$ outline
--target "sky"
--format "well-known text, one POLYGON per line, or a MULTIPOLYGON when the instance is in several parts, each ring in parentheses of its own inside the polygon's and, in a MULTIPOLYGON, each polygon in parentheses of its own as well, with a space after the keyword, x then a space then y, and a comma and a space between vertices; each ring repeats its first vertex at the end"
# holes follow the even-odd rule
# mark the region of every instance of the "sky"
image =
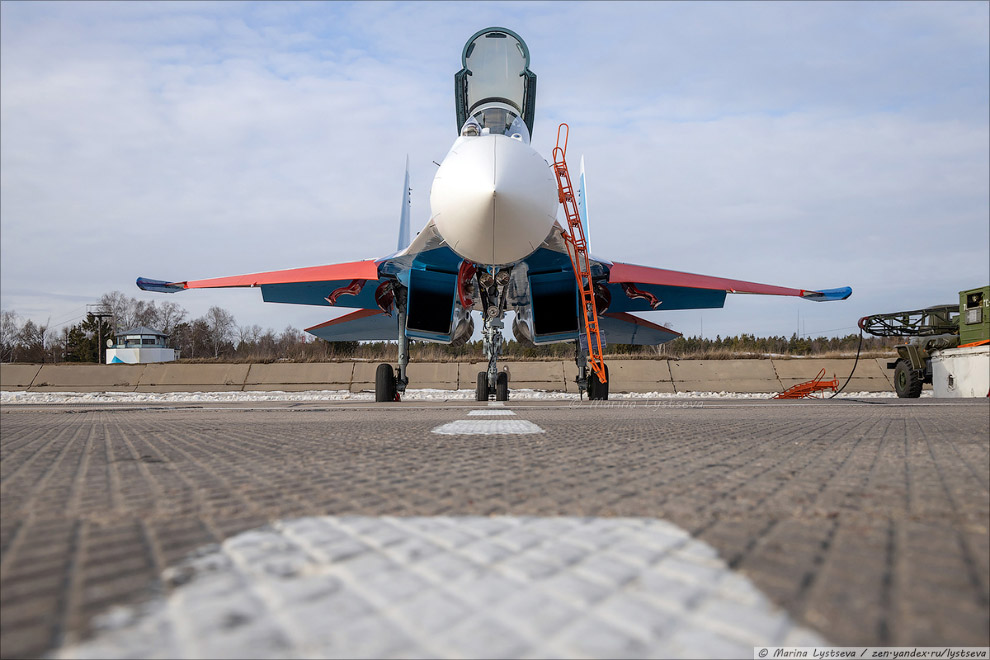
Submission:
POLYGON ((538 84, 533 146, 549 159, 560 121, 570 124, 569 162, 586 157, 592 254, 613 260, 805 289, 853 287, 847 302, 818 303, 788 298, 729 295, 724 310, 647 313, 644 317, 688 335, 843 335, 856 332, 856 320, 865 315, 957 302, 958 291, 988 284, 990 273, 990 4, 985 2, 469 3, 5 2, 0 3, 0 306, 51 326, 75 323, 102 294, 116 290, 142 300, 177 302, 195 319, 215 304, 232 311, 239 325, 305 328, 337 315, 330 308, 263 303, 258 290, 232 289, 159 294, 137 290, 136 276, 179 281, 381 257, 395 251, 406 157, 410 160, 414 232, 430 219, 429 193, 434 173, 456 136, 453 84, 464 43, 482 27, 511 28, 527 42, 538 84))

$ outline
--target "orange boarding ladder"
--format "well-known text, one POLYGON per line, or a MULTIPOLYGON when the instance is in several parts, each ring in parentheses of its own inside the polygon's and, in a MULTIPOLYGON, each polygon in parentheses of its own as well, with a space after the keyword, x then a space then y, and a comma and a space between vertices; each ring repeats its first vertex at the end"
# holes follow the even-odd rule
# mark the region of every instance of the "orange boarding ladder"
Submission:
POLYGON ((778 394, 771 398, 778 399, 786 399, 815 398, 815 394, 821 392, 823 397, 825 390, 830 389, 835 393, 839 384, 833 373, 833 380, 824 380, 825 376, 825 369, 823 368, 813 380, 797 384, 778 394))
POLYGON ((602 384, 607 382, 604 365, 598 319, 586 241, 565 159, 569 129, 568 124, 563 123, 558 126, 557 143, 553 151, 554 162, 553 167, 558 183, 559 200, 563 207, 568 224, 569 232, 562 232, 572 263, 578 286, 581 292, 584 326, 588 345, 590 366, 602 384), (563 146, 560 145, 563 136, 563 146))

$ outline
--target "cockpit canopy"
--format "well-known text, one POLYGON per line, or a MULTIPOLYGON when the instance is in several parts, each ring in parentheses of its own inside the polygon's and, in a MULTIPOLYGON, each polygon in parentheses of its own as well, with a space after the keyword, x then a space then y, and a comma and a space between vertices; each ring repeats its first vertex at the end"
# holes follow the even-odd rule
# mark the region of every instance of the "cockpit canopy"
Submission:
MULTIPOLYGON (((479 129, 487 128, 488 132, 510 135, 519 134, 528 142, 533 129, 535 109, 536 75, 528 69, 530 61, 529 52, 525 42, 511 30, 494 27, 479 31, 468 40, 462 54, 462 68, 455 76, 455 98, 458 132, 463 133, 466 124, 477 124, 479 129)), ((468 131, 475 130, 469 126, 468 131)))

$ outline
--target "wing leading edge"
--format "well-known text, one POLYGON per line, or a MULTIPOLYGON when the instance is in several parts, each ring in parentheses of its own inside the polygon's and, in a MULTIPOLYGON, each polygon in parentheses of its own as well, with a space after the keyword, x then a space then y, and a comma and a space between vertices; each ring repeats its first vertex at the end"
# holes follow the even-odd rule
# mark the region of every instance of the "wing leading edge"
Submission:
POLYGON ((167 293, 173 293, 188 289, 248 287, 260 287, 264 301, 300 304, 329 305, 362 309, 375 309, 379 307, 376 301, 376 292, 379 281, 378 262, 371 260, 265 272, 199 280, 178 281, 174 282, 144 278, 137 278, 137 286, 143 290, 167 293), (367 286, 372 281, 376 286, 367 286))
POLYGON ((850 287, 818 290, 798 289, 757 283, 616 262, 609 265, 608 281, 615 311, 643 311, 706 308, 718 308, 724 305, 725 295, 729 293, 740 294, 773 295, 797 297, 818 302, 841 300, 848 298, 852 292, 850 287))

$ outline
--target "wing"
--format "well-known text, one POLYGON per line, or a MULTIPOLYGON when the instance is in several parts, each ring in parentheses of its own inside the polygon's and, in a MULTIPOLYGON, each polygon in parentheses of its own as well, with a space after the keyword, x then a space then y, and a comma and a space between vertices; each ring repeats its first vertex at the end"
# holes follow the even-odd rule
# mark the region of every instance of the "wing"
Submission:
POLYGON ((380 311, 374 310, 358 310, 343 316, 306 329, 307 332, 327 341, 387 340, 394 340, 398 335, 397 316, 387 316, 380 311))
POLYGON ((244 287, 260 287, 263 299, 267 302, 338 306, 362 309, 379 309, 376 293, 383 282, 379 280, 379 264, 373 260, 360 261, 199 280, 168 281, 137 278, 137 286, 143 290, 167 293, 173 293, 188 289, 244 287))
POLYGON ((852 292, 850 287, 816 290, 790 288, 622 263, 615 262, 605 266, 608 270, 608 289, 611 296, 611 304, 608 311, 613 312, 719 308, 724 305, 725 296, 729 293, 789 296, 820 302, 847 299, 852 292))
POLYGON ((611 344, 657 345, 680 337, 681 333, 653 323, 630 314, 608 312, 599 317, 599 326, 604 335, 607 342, 611 344))

